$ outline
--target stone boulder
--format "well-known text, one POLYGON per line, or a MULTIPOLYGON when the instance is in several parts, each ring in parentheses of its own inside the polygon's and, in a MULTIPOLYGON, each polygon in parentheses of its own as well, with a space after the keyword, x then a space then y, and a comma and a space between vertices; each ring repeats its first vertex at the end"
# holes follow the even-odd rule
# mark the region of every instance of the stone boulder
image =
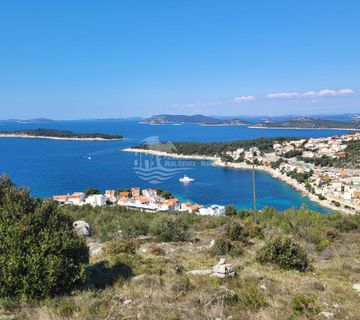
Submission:
POLYGON ((215 276, 220 278, 224 278, 228 276, 233 277, 235 276, 235 273, 231 264, 229 264, 225 263, 225 259, 222 258, 212 269, 213 272, 211 276, 215 276))
POLYGON ((92 231, 90 225, 86 222, 82 220, 78 220, 73 223, 73 226, 75 231, 78 235, 90 237, 92 236, 92 231))

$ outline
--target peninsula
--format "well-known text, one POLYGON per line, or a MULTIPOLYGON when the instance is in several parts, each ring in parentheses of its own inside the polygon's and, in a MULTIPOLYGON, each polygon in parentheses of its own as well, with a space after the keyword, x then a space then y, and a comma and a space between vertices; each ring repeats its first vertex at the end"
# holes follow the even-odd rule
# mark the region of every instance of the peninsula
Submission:
POLYGON ((28 130, 18 130, 10 132, 0 132, 0 138, 34 138, 32 139, 39 138, 44 139, 67 140, 75 140, 96 141, 100 141, 119 140, 123 139, 123 135, 117 135, 97 133, 75 133, 70 131, 66 131, 54 129, 48 129, 38 128, 40 129, 28 130))
POLYGON ((261 128, 266 129, 323 129, 346 130, 360 130, 360 121, 356 119, 351 121, 337 121, 324 119, 312 118, 295 118, 297 119, 292 119, 284 121, 268 121, 250 126, 250 128, 257 128, 257 129, 261 128))
POLYGON ((122 151, 150 153, 154 155, 201 160, 211 160, 213 165, 241 169, 251 169, 254 162, 256 170, 263 170, 274 177, 283 181, 304 194, 313 201, 333 210, 341 210, 347 213, 354 213, 360 210, 360 132, 325 138, 309 139, 279 138, 264 138, 255 140, 209 143, 191 142, 174 142, 173 147, 167 151, 168 144, 140 145, 122 151))

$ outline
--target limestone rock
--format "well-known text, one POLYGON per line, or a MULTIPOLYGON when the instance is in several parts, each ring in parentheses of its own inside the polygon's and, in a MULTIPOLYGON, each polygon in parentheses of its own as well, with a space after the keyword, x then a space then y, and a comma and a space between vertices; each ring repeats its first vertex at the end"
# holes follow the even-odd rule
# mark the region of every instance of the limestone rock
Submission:
POLYGON ((92 233, 92 231, 90 225, 86 222, 82 220, 78 220, 73 223, 73 227, 77 234, 83 236, 91 237, 92 233))
POLYGON ((353 290, 354 288, 360 295, 360 283, 356 284, 354 284, 353 286, 353 290))
POLYGON ((224 258, 222 258, 213 268, 212 270, 213 272, 212 276, 223 278, 227 276, 231 276, 231 277, 235 276, 235 273, 231 264, 226 264, 224 258))
POLYGON ((319 316, 323 316, 325 318, 330 319, 334 317, 334 314, 331 312, 330 312, 323 311, 319 313, 319 316))
POLYGON ((211 274, 213 271, 211 269, 207 269, 201 270, 201 269, 199 270, 193 270, 188 272, 189 274, 196 275, 204 275, 211 274))

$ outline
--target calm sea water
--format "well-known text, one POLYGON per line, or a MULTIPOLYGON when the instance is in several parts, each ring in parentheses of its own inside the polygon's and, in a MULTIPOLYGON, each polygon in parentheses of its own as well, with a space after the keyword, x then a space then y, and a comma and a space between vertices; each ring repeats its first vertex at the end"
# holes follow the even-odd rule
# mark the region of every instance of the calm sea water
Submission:
MULTIPOLYGON (((53 128, 78 132, 95 132, 115 134, 123 134, 126 138, 122 141, 70 141, 35 139, 16 139, 0 138, 0 172, 6 173, 20 186, 29 186, 34 196, 43 197, 83 190, 88 187, 93 187, 101 190, 134 186, 147 187, 159 187, 171 191, 182 200, 188 200, 205 205, 216 204, 233 204, 240 208, 250 208, 252 204, 252 188, 251 171, 221 168, 209 166, 209 163, 197 161, 185 164, 185 170, 176 172, 172 177, 159 184, 154 184, 142 179, 134 169, 139 165, 139 155, 118 151, 121 149, 135 145, 149 137, 157 137, 162 141, 227 141, 241 139, 251 139, 264 136, 323 137, 342 133, 346 131, 322 130, 276 130, 250 129, 242 126, 224 127, 204 127, 196 125, 163 125, 159 126, 141 125, 134 121, 106 120, 92 120, 90 121, 57 121, 49 123, 34 124, 6 123, 0 124, 0 131, 6 131, 22 129, 53 128), (196 179, 194 183, 183 185, 178 180, 184 173, 196 179)), ((303 203, 313 209, 323 212, 327 210, 315 204, 287 185, 262 172, 256 172, 258 207, 272 206, 278 209, 285 209, 292 206, 300 207, 303 203)), ((183 161, 180 166, 184 166, 183 161)))

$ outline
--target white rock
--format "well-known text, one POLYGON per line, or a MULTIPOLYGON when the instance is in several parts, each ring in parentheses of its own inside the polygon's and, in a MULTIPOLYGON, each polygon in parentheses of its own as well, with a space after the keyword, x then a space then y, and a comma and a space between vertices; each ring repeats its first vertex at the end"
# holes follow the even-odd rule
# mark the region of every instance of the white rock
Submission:
POLYGON ((125 305, 129 304, 133 301, 130 299, 126 300, 122 303, 125 305))
POLYGON ((223 258, 221 258, 218 263, 218 265, 226 264, 225 263, 225 259, 223 258))
POLYGON ((189 274, 196 275, 204 275, 211 274, 212 272, 212 270, 210 269, 206 269, 202 270, 193 270, 188 272, 189 274))
POLYGON ((266 286, 264 285, 260 285, 260 288, 265 291, 267 290, 266 286))
POLYGON ((218 273, 212 273, 211 276, 212 277, 225 278, 226 276, 226 274, 218 273))
POLYGON ((333 318, 334 314, 331 312, 330 312, 323 311, 319 313, 319 316, 323 316, 328 319, 329 319, 333 318))
POLYGON ((353 286, 353 290, 354 288, 359 294, 360 292, 360 283, 356 284, 354 284, 353 286))
POLYGON ((215 244, 215 240, 214 239, 210 241, 209 249, 210 248, 212 248, 215 244))
POLYGON ((141 274, 141 275, 133 277, 132 280, 135 281, 139 281, 145 278, 146 276, 146 274, 141 274))
POLYGON ((89 238, 92 234, 92 231, 90 225, 86 222, 82 220, 78 220, 73 223, 73 227, 77 234, 84 236, 89 236, 89 238))

